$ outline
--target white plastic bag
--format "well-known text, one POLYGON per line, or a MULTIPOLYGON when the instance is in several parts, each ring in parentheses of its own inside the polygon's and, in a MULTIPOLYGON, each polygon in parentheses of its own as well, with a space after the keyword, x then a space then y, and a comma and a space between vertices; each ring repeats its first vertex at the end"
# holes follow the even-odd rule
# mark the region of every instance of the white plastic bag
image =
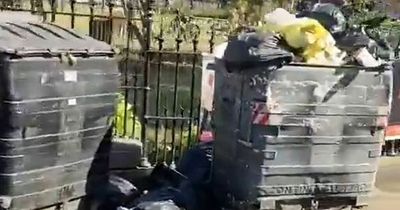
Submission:
POLYGON ((354 57, 360 65, 364 66, 365 67, 377 67, 381 65, 381 63, 372 56, 366 48, 363 48, 355 52, 354 57))

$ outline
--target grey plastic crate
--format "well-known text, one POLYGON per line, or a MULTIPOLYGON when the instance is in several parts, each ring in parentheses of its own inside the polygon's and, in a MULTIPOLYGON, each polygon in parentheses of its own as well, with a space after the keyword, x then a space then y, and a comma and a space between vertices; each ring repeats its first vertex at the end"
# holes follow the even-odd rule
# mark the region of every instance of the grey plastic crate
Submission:
POLYGON ((280 204, 301 205, 308 208, 317 200, 320 206, 335 206, 339 205, 364 206, 373 188, 384 135, 384 129, 390 109, 390 102, 392 86, 392 72, 379 69, 365 69, 357 67, 333 67, 298 65, 289 65, 277 70, 271 71, 265 66, 249 69, 232 69, 228 72, 221 61, 215 60, 216 81, 215 88, 215 141, 213 177, 216 193, 220 199, 253 205, 259 205, 259 209, 274 209, 280 204))

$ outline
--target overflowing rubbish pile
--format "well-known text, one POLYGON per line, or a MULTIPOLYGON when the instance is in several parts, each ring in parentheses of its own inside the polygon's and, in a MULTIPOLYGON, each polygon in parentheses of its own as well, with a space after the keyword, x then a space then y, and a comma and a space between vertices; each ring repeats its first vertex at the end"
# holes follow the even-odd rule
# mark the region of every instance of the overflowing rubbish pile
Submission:
POLYGON ((229 64, 236 65, 246 65, 258 62, 268 62, 272 60, 280 59, 285 63, 293 61, 314 65, 339 66, 348 65, 357 65, 367 67, 377 67, 383 64, 382 60, 375 56, 372 45, 375 42, 364 32, 355 28, 344 29, 343 18, 334 18, 335 12, 331 16, 324 12, 327 8, 326 4, 320 4, 315 7, 315 11, 303 12, 296 15, 289 12, 281 8, 265 15, 264 20, 264 24, 259 28, 244 32, 217 47, 216 53, 216 57, 223 59, 229 64))
POLYGON ((138 189, 128 181, 115 175, 109 175, 106 181, 100 180, 88 193, 89 197, 95 201, 98 210, 111 210, 115 209, 122 210, 177 210, 181 209, 194 210, 202 210, 206 209, 210 210, 217 209, 214 205, 216 205, 211 194, 211 178, 212 142, 205 142, 199 144, 186 152, 177 168, 173 169, 164 163, 161 163, 155 166, 149 178, 149 183, 153 183, 146 189, 138 189))
POLYGON ((317 20, 305 17, 303 18, 298 18, 295 16, 282 9, 278 9, 273 12, 265 16, 266 28, 269 31, 279 34, 289 47, 297 51, 297 56, 299 56, 300 60, 306 63, 311 64, 340 65, 344 64, 344 58, 346 54, 336 47, 336 43, 333 37, 317 20))

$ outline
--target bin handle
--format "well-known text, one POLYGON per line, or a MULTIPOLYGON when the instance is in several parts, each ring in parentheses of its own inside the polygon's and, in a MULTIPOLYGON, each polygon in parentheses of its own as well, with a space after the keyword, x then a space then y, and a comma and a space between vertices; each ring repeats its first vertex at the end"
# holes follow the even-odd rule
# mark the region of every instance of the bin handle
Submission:
POLYGON ((70 65, 71 66, 72 66, 76 65, 77 61, 77 58, 70 53, 61 53, 60 56, 61 63, 66 63, 70 65))
POLYGON ((287 66, 296 66, 305 67, 324 68, 336 68, 354 70, 360 70, 372 72, 382 72, 392 70, 388 68, 387 67, 387 66, 391 66, 390 63, 385 63, 379 66, 375 67, 367 67, 351 65, 344 65, 340 66, 328 65, 310 64, 302 63, 289 63, 291 64, 287 64, 287 66))

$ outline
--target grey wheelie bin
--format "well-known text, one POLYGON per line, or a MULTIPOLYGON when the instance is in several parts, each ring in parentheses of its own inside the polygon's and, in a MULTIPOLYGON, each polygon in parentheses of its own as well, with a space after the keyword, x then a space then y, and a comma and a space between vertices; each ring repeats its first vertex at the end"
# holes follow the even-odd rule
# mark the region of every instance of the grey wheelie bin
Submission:
POLYGON ((330 66, 314 66, 302 64, 290 64, 277 69, 271 68, 266 64, 257 65, 250 68, 240 69, 232 66, 228 70, 223 61, 208 57, 208 64, 215 72, 214 114, 215 134, 215 143, 213 169, 213 178, 216 194, 220 200, 232 206, 242 206, 265 210, 280 209, 288 205, 306 209, 324 209, 341 206, 360 207, 367 205, 368 197, 373 189, 389 111, 392 86, 392 73, 390 68, 366 68, 351 66, 334 67, 330 66))
POLYGON ((111 47, 107 44, 54 25, 40 22, 3 22, 0 22, 0 182, 0 209, 37 209, 64 203, 80 198, 86 194, 86 182, 89 170, 94 169, 93 162, 95 154, 99 149, 99 145, 111 125, 109 121, 113 119, 115 104, 119 87, 119 74, 117 62, 111 47))

